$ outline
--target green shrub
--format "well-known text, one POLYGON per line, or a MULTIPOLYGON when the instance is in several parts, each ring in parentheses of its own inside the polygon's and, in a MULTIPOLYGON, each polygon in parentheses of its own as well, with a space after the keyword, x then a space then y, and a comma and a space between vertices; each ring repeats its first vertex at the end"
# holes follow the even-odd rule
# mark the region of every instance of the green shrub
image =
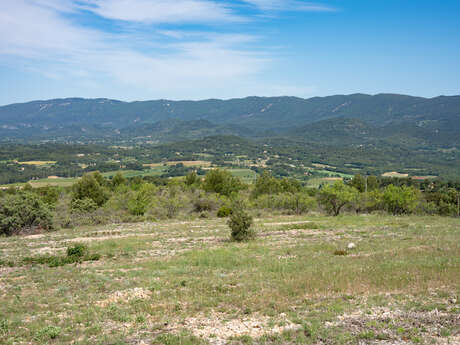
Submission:
POLYGON ((119 186, 121 185, 125 185, 127 181, 126 179, 121 172, 117 172, 115 176, 111 179, 111 184, 113 189, 115 189, 119 186))
POLYGON ((143 216, 147 210, 153 199, 154 193, 156 192, 156 188, 153 184, 141 184, 139 188, 128 200, 127 206, 130 214, 138 216, 143 216))
POLYGON ((98 171, 93 173, 85 174, 79 181, 74 184, 72 188, 73 196, 72 200, 82 199, 90 199, 99 207, 103 205, 107 201, 109 197, 107 192, 104 187, 105 182, 103 177, 98 171))
POLYGON ((197 212, 210 211, 214 209, 215 208, 215 204, 214 201, 206 198, 201 198, 194 201, 194 211, 197 212))
POLYGON ((189 186, 197 185, 200 183, 200 179, 195 171, 192 171, 187 174, 185 178, 185 184, 189 186))
POLYGON ((9 326, 8 321, 5 319, 0 319, 0 334, 6 334, 8 332, 9 326))
POLYGON ((72 212, 82 213, 86 213, 91 212, 97 209, 99 207, 98 206, 92 199, 88 198, 84 198, 82 199, 75 199, 71 201, 71 206, 72 212))
POLYGON ((67 248, 67 256, 59 256, 47 255, 35 257, 25 257, 21 260, 23 264, 34 265, 36 264, 47 265, 50 267, 56 267, 63 266, 69 264, 76 263, 80 263, 84 261, 97 261, 101 258, 101 254, 95 253, 89 254, 86 246, 80 244, 75 246, 67 248))
POLYGON ((235 177, 229 172, 225 170, 217 169, 212 169, 206 174, 205 179, 203 185, 203 189, 207 192, 212 192, 227 196, 229 196, 233 193, 236 193, 244 188, 243 184, 239 178, 235 177))
POLYGON ((231 208, 226 206, 221 206, 223 207, 220 207, 217 213, 217 217, 222 218, 224 218, 230 216, 232 214, 232 210, 231 208))
POLYGON ((394 215, 405 214, 409 214, 413 212, 417 206, 419 200, 418 196, 418 192, 415 188, 411 187, 405 186, 398 187, 391 184, 384 189, 383 195, 383 203, 386 210, 394 215))
POLYGON ((53 339, 57 338, 61 333, 61 328, 54 326, 48 326, 41 329, 37 332, 36 338, 41 339, 39 340, 53 339))
POLYGON ((83 244, 77 244, 75 245, 67 248, 67 256, 70 257, 82 257, 86 255, 88 251, 87 246, 83 244))
POLYGON ((325 186, 320 190, 319 195, 318 201, 325 208, 328 213, 333 215, 338 216, 343 207, 347 205, 351 205, 354 200, 355 200, 358 193, 358 190, 353 187, 346 185, 341 181, 336 181, 333 185, 329 185, 325 186))
POLYGON ((49 230, 53 229, 52 220, 52 215, 48 206, 43 202, 39 196, 34 193, 26 192, 21 192, 13 195, 7 195, 0 200, 0 234, 11 235, 29 231, 33 231, 38 229, 49 230))
POLYGON ((245 212, 242 202, 238 201, 233 203, 232 208, 232 213, 228 222, 228 224, 231 230, 231 237, 233 240, 238 242, 250 240, 250 239, 254 238, 255 234, 251 227, 253 223, 253 218, 249 214, 245 212))

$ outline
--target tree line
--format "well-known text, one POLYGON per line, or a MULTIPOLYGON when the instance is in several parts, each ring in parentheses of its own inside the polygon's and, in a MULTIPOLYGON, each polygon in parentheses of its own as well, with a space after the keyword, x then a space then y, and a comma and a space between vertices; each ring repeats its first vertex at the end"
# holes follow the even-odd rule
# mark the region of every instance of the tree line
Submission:
MULTIPOLYGON (((421 214, 426 215, 460 216, 460 183, 436 180, 416 181, 409 179, 394 179, 356 175, 352 179, 323 185, 318 188, 309 188, 294 178, 276 178, 266 171, 259 175, 255 183, 250 186, 224 169, 211 169, 204 176, 190 170, 185 177, 167 178, 146 176, 127 179, 120 172, 111 178, 104 178, 99 171, 87 173, 71 187, 55 187, 33 188, 27 184, 21 189, 14 187, 0 192, 0 234, 9 235, 29 232, 98 224, 145 221, 178 218, 230 217, 238 208, 253 214, 264 213, 295 214, 299 215, 314 212, 337 216, 343 213, 371 213, 380 212, 395 215, 421 214)), ((251 223, 240 211, 239 216, 242 222, 251 223)))

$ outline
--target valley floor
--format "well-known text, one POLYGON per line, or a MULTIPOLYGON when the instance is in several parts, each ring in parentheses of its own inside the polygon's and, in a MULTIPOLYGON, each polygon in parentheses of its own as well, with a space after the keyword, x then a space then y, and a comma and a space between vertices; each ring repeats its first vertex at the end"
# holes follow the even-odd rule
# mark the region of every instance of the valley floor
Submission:
POLYGON ((460 219, 435 217, 399 217, 373 215, 332 217, 316 216, 275 216, 256 219, 255 226, 259 236, 253 242, 240 244, 229 241, 229 230, 224 220, 212 219, 135 224, 125 224, 75 229, 22 237, 0 238, 0 344, 7 344, 262 344, 460 344, 460 219), (54 267, 25 263, 24 258, 48 255, 65 256, 67 247, 77 243, 87 244, 90 252, 101 254, 100 260, 54 267), (357 246, 353 249, 346 249, 351 242, 357 246))

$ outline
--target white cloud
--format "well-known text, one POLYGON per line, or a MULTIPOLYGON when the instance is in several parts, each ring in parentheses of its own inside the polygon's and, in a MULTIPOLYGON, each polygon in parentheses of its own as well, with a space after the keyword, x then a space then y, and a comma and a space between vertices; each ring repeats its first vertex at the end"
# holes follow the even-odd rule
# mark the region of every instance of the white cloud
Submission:
POLYGON ((85 0, 82 2, 87 4, 82 7, 88 10, 106 18, 125 21, 149 23, 186 23, 209 22, 214 23, 243 21, 244 19, 236 15, 229 7, 215 1, 203 0, 154 0, 85 0))
POLYGON ((254 36, 241 34, 225 34, 210 32, 169 31, 156 33, 170 36, 169 40, 158 42, 151 42, 152 36, 129 32, 119 35, 111 34, 94 29, 87 29, 77 25, 61 16, 58 12, 76 10, 70 6, 58 8, 52 0, 16 0, 3 4, 0 13, 0 54, 4 60, 8 55, 11 59, 22 59, 25 66, 29 66, 29 70, 38 71, 48 78, 55 80, 59 79, 78 80, 88 82, 92 79, 96 82, 108 81, 129 87, 144 88, 158 94, 173 95, 174 91, 181 89, 183 94, 187 88, 202 88, 210 90, 234 80, 241 80, 261 71, 270 63, 270 59, 261 52, 253 52, 240 46, 258 39, 254 36), (132 46, 133 41, 139 45, 138 49, 132 46))
MULTIPOLYGON (((262 82, 264 74, 274 62, 269 49, 258 49, 257 45, 262 38, 254 35, 221 30, 212 30, 214 22, 242 22, 248 19, 236 14, 226 3, 208 0, 78 0, 0 0, 0 64, 22 66, 24 73, 40 74, 51 81, 59 81, 63 83, 88 86, 93 91, 109 90, 114 84, 118 90, 129 89, 134 93, 138 90, 156 97, 180 98, 229 97, 266 93, 270 94, 304 90, 301 86, 271 86, 262 82), (83 14, 82 9, 121 23, 121 33, 108 32, 102 28, 78 25, 78 16, 83 14), (179 28, 181 23, 195 23, 212 25, 205 30, 166 29, 159 24, 175 23, 179 28)), ((281 0, 247 0, 265 10, 273 10, 289 3, 281 0)))
POLYGON ((253 5, 264 11, 300 11, 323 12, 329 12, 336 10, 333 7, 317 3, 303 1, 301 0, 242 0, 246 3, 253 5))

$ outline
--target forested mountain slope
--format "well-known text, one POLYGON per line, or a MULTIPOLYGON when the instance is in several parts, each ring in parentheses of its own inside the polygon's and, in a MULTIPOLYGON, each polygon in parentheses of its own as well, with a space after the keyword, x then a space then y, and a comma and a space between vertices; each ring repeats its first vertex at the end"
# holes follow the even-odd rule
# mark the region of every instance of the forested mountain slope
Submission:
POLYGON ((335 140, 342 137, 347 141, 357 142, 361 140, 389 140, 396 142, 451 146, 459 144, 460 130, 460 96, 442 96, 431 99, 393 94, 380 94, 376 95, 354 94, 305 99, 293 97, 248 97, 243 99, 190 101, 175 101, 163 100, 136 102, 124 102, 106 99, 91 99, 71 98, 15 104, 0 107, 0 134, 2 138, 19 139, 95 140, 103 138, 116 141, 141 136, 159 142, 198 138, 213 135, 237 135, 251 137, 288 135, 307 136, 316 140, 335 140))

